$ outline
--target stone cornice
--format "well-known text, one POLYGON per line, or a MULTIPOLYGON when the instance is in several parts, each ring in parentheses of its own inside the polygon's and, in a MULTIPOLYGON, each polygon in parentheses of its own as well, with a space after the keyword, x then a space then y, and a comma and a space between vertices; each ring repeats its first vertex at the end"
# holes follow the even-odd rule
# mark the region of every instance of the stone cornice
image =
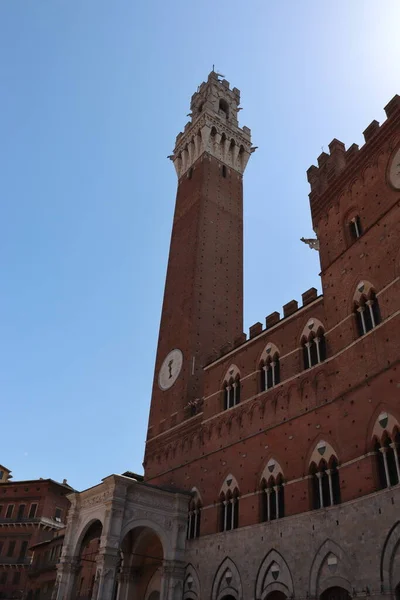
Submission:
POLYGON ((251 145, 251 138, 250 131, 246 126, 242 129, 224 121, 217 115, 204 112, 197 117, 193 122, 186 125, 185 131, 177 136, 176 145, 173 154, 169 157, 174 163, 178 178, 182 177, 202 154, 206 152, 220 161, 228 167, 243 174, 251 154, 255 150, 251 145))

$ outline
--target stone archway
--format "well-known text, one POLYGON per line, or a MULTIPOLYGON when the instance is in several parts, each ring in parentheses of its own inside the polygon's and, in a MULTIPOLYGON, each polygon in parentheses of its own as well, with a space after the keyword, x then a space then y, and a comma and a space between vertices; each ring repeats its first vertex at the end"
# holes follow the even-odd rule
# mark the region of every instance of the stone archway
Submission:
POLYGON ((150 526, 138 526, 128 531, 122 540, 120 549, 122 560, 119 574, 118 575, 118 600, 127 600, 134 597, 140 600, 156 600, 161 597, 162 587, 162 575, 164 559, 164 551, 162 541, 156 532, 150 526))
POLYGON ((342 587, 338 586, 334 586, 325 590, 320 596, 320 600, 351 600, 351 597, 348 591, 342 587))
POLYGON ((242 585, 239 571, 235 563, 227 556, 222 562, 217 570, 214 580, 212 589, 211 600, 243 600, 242 585))
POLYGON ((102 523, 98 520, 93 520, 82 534, 77 551, 77 558, 76 571, 74 585, 74 597, 78 600, 85 600, 89 598, 95 597, 96 591, 97 580, 96 576, 97 572, 97 559, 99 552, 101 539, 103 528, 102 523))
POLYGON ((266 596, 266 600, 286 600, 287 596, 284 592, 278 590, 274 590, 276 591, 273 591, 266 596))

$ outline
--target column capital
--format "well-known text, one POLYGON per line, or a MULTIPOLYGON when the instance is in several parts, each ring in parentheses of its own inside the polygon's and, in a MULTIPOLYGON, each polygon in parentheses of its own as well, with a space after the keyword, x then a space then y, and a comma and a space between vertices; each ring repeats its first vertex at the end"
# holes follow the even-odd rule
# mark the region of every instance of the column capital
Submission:
POLYGON ((162 569, 163 575, 176 578, 181 578, 183 579, 185 571, 186 565, 184 561, 173 560, 169 561, 165 560, 163 562, 162 569))
POLYGON ((319 472, 316 472, 316 477, 320 480, 322 478, 323 474, 321 471, 317 471, 319 472))
POLYGON ((388 450, 388 448, 384 446, 383 446, 379 448, 379 450, 382 454, 386 454, 388 450))

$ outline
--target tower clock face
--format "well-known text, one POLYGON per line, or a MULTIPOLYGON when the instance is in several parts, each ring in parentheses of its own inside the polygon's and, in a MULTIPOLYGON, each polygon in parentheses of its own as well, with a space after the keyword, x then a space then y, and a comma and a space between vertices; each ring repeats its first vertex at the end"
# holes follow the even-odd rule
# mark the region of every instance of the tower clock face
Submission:
POLYGON ((391 185, 396 189, 400 189, 400 147, 396 152, 391 162, 389 170, 389 177, 391 185))
POLYGON ((180 373, 182 367, 183 361, 183 355, 180 349, 174 349, 168 354, 164 360, 160 369, 159 374, 158 381, 160 389, 164 391, 170 388, 174 384, 180 373))

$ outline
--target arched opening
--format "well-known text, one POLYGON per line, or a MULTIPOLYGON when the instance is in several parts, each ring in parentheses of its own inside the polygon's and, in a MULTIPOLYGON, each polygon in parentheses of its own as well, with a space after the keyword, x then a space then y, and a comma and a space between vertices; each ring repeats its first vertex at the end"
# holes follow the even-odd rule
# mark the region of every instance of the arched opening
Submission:
POLYGON ((229 106, 226 100, 224 99, 220 99, 219 102, 219 113, 222 117, 223 116, 228 119, 229 115, 229 106))
POLYGON ((78 556, 78 567, 75 582, 75 592, 74 597, 78 600, 85 600, 92 598, 96 577, 97 561, 96 561, 99 551, 102 532, 102 525, 100 521, 96 520, 89 527, 85 533, 80 545, 78 556))
POLYGON ((287 596, 281 591, 276 590, 271 592, 267 595, 265 600, 286 600, 287 596))
POLYGON ((320 327, 316 333, 312 332, 306 337, 302 337, 301 343, 303 350, 303 355, 304 369, 310 368, 326 360, 327 355, 326 342, 324 330, 320 327))
POLYGON ((121 564, 118 576, 118 594, 114 597, 131 597, 155 600, 160 598, 161 586, 162 569, 164 554, 163 547, 160 539, 156 532, 149 527, 141 526, 129 531, 125 536, 121 544, 121 564))
POLYGON ((375 292, 372 288, 365 293, 359 294, 354 304, 354 307, 357 323, 358 332, 360 336, 364 335, 378 325, 381 321, 381 315, 378 301, 375 292))
POLYGON ((240 376, 238 373, 234 380, 232 377, 227 381, 224 382, 223 392, 224 394, 224 411, 235 406, 240 403, 240 395, 241 389, 240 376))
POLYGON ((189 505, 188 515, 187 532, 187 540, 198 538, 200 536, 201 516, 201 501, 196 491, 195 493, 194 491, 193 496, 190 500, 189 505))
POLYGON ((350 236, 352 241, 354 241, 361 237, 362 233, 362 229, 360 217, 357 215, 350 220, 349 224, 350 236))
POLYGON ((324 459, 319 460, 318 466, 313 462, 310 466, 309 472, 311 477, 311 486, 312 508, 317 509, 332 506, 340 503, 340 482, 338 468, 338 462, 336 456, 331 456, 328 465, 324 459))
POLYGON ((275 386, 280 383, 280 360, 278 352, 274 352, 273 356, 268 355, 265 359, 261 360, 260 367, 260 391, 265 391, 275 386))
POLYGON ((320 596, 320 600, 351 600, 351 597, 347 590, 338 586, 334 586, 336 587, 331 587, 324 591, 320 596))

